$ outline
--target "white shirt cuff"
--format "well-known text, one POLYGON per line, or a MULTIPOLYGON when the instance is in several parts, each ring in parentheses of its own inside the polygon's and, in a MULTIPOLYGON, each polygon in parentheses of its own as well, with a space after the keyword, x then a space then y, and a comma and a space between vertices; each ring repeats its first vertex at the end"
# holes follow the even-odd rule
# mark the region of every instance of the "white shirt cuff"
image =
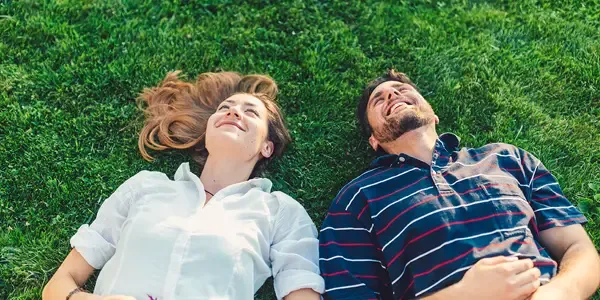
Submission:
POLYGON ((86 223, 79 228, 77 232, 70 240, 71 247, 75 248, 94 269, 101 269, 108 260, 114 255, 115 247, 104 239, 99 233, 93 230, 86 223))

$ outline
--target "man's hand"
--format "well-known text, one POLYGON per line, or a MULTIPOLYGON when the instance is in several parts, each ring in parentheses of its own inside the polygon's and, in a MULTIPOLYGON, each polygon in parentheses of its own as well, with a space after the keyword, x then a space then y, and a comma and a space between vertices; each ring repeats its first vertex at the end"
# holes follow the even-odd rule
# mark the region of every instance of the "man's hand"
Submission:
POLYGON ((464 276, 460 282, 456 284, 457 291, 460 299, 480 299, 517 300, 526 299, 532 295, 538 288, 540 284, 539 278, 541 274, 538 268, 534 268, 533 262, 529 259, 518 260, 516 257, 493 257, 482 259, 475 264, 464 276))

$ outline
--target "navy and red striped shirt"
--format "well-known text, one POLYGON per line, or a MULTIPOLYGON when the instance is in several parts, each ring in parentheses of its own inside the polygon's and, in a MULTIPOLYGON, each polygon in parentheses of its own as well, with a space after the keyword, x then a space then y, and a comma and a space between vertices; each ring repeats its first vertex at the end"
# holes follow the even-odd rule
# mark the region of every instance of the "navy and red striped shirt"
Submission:
POLYGON ((585 223, 587 219, 564 196, 556 180, 537 158, 525 151, 509 144, 490 144, 477 149, 459 148, 459 138, 447 132, 438 138, 433 152, 431 166, 406 154, 381 156, 371 164, 370 169, 343 187, 332 203, 320 233, 320 268, 326 283, 326 299, 411 299, 438 291, 459 281, 467 270, 482 258, 501 255, 532 259, 542 274, 542 284, 557 273, 557 264, 539 243, 539 232, 553 227, 585 223))

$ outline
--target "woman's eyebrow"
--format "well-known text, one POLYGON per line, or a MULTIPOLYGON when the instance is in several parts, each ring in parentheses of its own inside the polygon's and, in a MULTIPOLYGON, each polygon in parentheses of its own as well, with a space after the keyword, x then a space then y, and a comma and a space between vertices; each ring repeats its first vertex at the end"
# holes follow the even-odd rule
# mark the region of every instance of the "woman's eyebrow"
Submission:
MULTIPOLYGON (((246 102, 242 103, 242 105, 250 107, 257 107, 257 105, 253 103, 249 102, 246 102)), ((234 100, 228 99, 223 102, 225 102, 233 104, 237 104, 236 103, 234 100)))

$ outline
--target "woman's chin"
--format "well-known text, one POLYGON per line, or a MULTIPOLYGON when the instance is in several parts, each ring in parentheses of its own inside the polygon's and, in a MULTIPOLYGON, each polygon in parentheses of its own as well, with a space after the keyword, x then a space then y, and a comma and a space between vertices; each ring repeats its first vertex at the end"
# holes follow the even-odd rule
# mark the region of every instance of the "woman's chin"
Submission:
POLYGON ((223 130, 212 136, 211 142, 215 144, 220 144, 237 147, 242 147, 245 143, 244 138, 246 133, 238 129, 234 128, 236 130, 223 130))
POLYGON ((208 142, 206 146, 210 153, 222 153, 233 154, 237 153, 241 156, 247 156, 247 153, 253 145, 241 137, 234 133, 225 133, 218 136, 219 137, 214 136, 208 142))

